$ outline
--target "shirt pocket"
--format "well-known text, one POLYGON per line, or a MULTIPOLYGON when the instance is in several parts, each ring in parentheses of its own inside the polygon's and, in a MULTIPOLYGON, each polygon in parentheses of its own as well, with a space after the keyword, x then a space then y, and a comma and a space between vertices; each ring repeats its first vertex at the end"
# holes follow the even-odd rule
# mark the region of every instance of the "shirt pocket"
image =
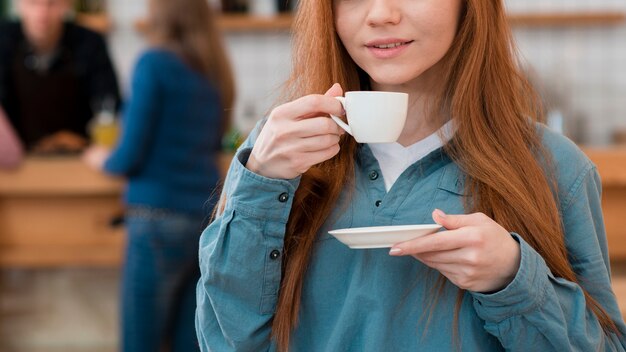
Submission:
POLYGON ((437 191, 433 201, 433 209, 440 209, 446 213, 453 214, 462 214, 466 213, 464 206, 464 201, 466 197, 472 197, 465 191, 465 183, 464 176, 459 173, 448 172, 441 178, 437 186, 437 191))

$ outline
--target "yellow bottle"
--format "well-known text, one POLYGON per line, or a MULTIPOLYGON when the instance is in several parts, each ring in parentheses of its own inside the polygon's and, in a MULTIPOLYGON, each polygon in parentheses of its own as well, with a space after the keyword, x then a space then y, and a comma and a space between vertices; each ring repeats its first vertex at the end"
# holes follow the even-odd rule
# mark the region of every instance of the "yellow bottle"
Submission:
POLYGON ((119 133, 119 125, 113 113, 106 111, 100 111, 94 118, 90 124, 89 128, 92 144, 105 147, 110 149, 110 148, 114 147, 117 141, 119 133))

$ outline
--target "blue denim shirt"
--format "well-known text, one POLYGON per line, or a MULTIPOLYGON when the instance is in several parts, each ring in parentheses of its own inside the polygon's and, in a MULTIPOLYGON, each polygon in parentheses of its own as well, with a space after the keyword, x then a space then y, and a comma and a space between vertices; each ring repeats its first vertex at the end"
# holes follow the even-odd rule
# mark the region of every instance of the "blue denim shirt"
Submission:
MULTIPOLYGON (((370 177, 372 170, 382 175, 377 162, 366 145, 361 146, 356 166, 354 189, 345 191, 332 215, 319 233, 314 252, 306 274, 298 325, 292 335, 290 351, 556 351, 624 351, 626 329, 611 288, 609 262, 600 201, 601 186, 596 168, 576 146, 565 138, 539 126, 547 149, 553 154, 558 183, 559 208, 565 230, 569 259, 583 286, 605 309, 620 329, 621 337, 604 333, 595 315, 586 307, 584 295, 579 285, 552 275, 541 256, 518 235, 513 233, 521 248, 520 268, 513 281, 501 291, 490 294, 467 292, 463 295, 457 324, 454 313, 459 289, 447 281, 440 291, 436 272, 411 257, 390 257, 387 249, 354 250, 348 248, 326 232, 332 228, 432 223, 431 212, 436 207, 450 214, 463 213, 464 175, 440 148, 408 168, 387 193, 382 177, 370 177)), ((205 351, 272 351, 277 348, 270 338, 271 324, 281 280, 281 262, 285 229, 298 179, 288 180, 269 179, 251 172, 244 167, 255 138, 254 132, 237 154, 230 168, 225 187, 227 199, 225 210, 203 233, 200 245, 201 280, 198 284, 196 326, 201 348, 205 351)))

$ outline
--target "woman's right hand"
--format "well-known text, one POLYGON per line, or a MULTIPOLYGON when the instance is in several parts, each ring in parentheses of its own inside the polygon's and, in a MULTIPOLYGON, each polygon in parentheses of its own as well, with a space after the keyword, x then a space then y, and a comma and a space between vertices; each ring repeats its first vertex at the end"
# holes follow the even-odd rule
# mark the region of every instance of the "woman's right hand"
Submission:
POLYGON ((340 151, 339 142, 340 136, 346 133, 326 114, 340 115, 344 114, 343 108, 340 102, 333 97, 343 95, 343 90, 339 84, 335 84, 323 95, 308 95, 288 103, 279 106, 273 109, 258 137, 249 157, 246 167, 253 172, 269 178, 282 179, 291 179, 299 176, 307 171, 310 167, 334 157, 340 151))

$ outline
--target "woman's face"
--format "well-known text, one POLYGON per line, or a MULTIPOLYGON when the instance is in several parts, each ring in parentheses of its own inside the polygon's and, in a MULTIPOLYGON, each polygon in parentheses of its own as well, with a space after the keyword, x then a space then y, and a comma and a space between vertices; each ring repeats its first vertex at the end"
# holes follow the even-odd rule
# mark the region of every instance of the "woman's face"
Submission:
POLYGON ((370 77, 375 87, 388 87, 407 84, 417 79, 440 62, 450 48, 456 34, 463 0, 334 0, 334 11, 336 30, 343 44, 352 58, 370 77))

